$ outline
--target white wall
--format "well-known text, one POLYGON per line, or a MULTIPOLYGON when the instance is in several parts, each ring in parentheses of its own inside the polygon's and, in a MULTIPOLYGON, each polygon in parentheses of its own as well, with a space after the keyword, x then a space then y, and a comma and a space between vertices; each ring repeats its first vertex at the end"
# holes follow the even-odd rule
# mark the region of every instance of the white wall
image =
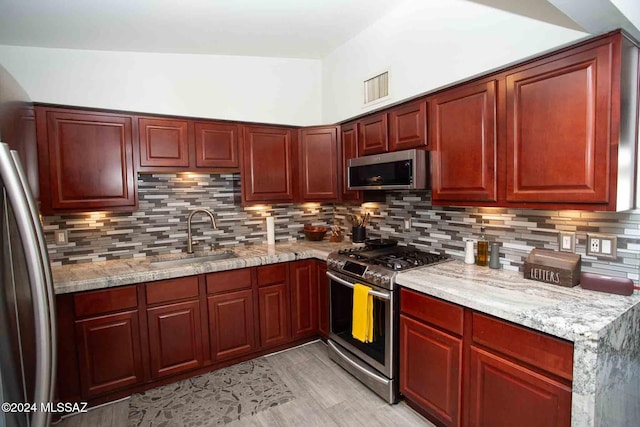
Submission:
POLYGON ((640 29, 640 1, 636 0, 611 0, 612 2, 625 16, 636 28, 640 29))
POLYGON ((297 125, 312 125, 321 123, 321 65, 320 60, 227 56, 96 51, 0 46, 0 62, 19 82, 34 101, 40 102, 176 115, 297 125))
POLYGON ((462 0, 409 0, 323 59, 323 122, 330 123, 344 120, 385 104, 396 102, 535 54, 586 36, 588 34, 555 26, 462 0), (390 99, 384 103, 367 109, 363 108, 362 81, 386 69, 390 69, 390 99))

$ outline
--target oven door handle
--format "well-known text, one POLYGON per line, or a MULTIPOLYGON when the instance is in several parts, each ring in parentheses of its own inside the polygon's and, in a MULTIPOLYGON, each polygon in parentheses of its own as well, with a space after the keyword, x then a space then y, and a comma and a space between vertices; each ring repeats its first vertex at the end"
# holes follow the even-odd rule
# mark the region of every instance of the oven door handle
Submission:
MULTIPOLYGON (((329 272, 325 273, 330 279, 350 288, 354 288, 354 284, 343 279, 329 272)), ((390 300, 391 298, 390 294, 373 290, 370 290, 369 293, 370 295, 386 300, 390 300)))

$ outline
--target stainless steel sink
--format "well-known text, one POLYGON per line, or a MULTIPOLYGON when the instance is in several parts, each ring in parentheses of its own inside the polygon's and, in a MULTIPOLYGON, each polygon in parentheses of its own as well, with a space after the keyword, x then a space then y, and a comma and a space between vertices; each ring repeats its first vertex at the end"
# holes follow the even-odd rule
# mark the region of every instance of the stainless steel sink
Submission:
POLYGON ((206 262, 211 262, 235 258, 238 256, 232 251, 224 251, 208 255, 192 256, 182 258, 166 260, 167 259, 160 259, 149 262, 152 267, 173 267, 191 264, 194 264, 206 262))

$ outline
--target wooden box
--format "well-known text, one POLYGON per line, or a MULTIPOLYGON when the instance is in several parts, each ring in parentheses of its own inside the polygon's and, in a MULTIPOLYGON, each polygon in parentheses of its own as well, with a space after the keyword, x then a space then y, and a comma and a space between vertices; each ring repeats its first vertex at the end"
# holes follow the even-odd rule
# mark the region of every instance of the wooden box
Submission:
POLYGON ((581 261, 581 256, 577 254, 543 249, 533 249, 524 262, 524 278, 567 287, 572 287, 578 285, 580 279, 581 261))

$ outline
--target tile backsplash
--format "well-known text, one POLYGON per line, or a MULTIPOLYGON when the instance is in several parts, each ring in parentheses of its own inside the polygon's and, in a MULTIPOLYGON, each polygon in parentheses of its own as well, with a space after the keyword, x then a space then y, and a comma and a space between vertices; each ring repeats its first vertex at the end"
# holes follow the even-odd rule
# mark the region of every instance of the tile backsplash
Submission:
POLYGON ((187 217, 191 209, 203 207, 214 212, 218 229, 213 231, 206 215, 194 216, 193 236, 202 243, 195 250, 211 243, 217 248, 266 242, 266 216, 271 215, 275 217, 277 243, 303 238, 302 229, 303 225, 330 225, 334 222, 348 228, 347 214, 368 211, 373 215, 368 231, 369 237, 393 238, 422 249, 441 252, 463 260, 464 238, 477 239, 484 223, 488 241, 500 243, 501 263, 504 269, 521 270, 525 259, 532 248, 558 249, 558 232, 573 231, 577 235, 576 252, 582 255, 582 270, 633 279, 638 285, 640 277, 640 212, 610 213, 489 208, 432 207, 429 191, 401 191, 387 192, 384 202, 360 205, 300 204, 282 204, 244 207, 240 205, 240 178, 238 174, 185 174, 140 174, 138 179, 139 193, 138 211, 125 213, 107 212, 43 217, 43 222, 51 260, 54 265, 139 257, 184 251, 186 247, 187 217), (586 233, 614 234, 618 237, 617 260, 608 260, 586 255, 586 233), (68 230, 69 244, 59 245, 54 243, 54 230, 68 230), (410 230, 404 230, 405 220, 411 218, 410 230))
POLYGON ((336 206, 334 219, 342 225, 350 227, 345 217, 352 213, 370 212, 372 217, 368 230, 368 237, 380 237, 397 239, 404 243, 427 250, 445 253, 462 260, 464 256, 464 238, 479 239, 481 225, 485 225, 487 241, 500 243, 501 264, 504 269, 522 270, 524 260, 533 247, 558 250, 558 235, 560 231, 571 231, 576 233, 576 252, 582 256, 582 271, 629 278, 638 285, 640 277, 640 212, 616 213, 573 211, 527 210, 519 209, 450 207, 432 206, 429 191, 395 191, 386 193, 385 203, 369 203, 362 206, 336 206), (618 239, 617 259, 609 260, 586 255, 586 233, 603 233, 616 235, 618 239), (404 229, 405 221, 411 217, 411 226, 409 230, 404 229))
POLYGON ((333 205, 323 205, 311 203, 267 205, 244 207, 240 205, 240 174, 203 174, 181 173, 177 174, 140 174, 138 178, 139 206, 135 212, 100 212, 43 217, 43 223, 51 262, 55 265, 139 257, 185 251, 187 238, 187 217, 194 208, 207 208, 214 213, 217 230, 212 229, 209 218, 203 214, 194 215, 192 226, 193 238, 201 243, 195 249, 201 249, 205 245, 212 244, 217 248, 266 242, 266 216, 275 216, 276 242, 289 241, 304 237, 302 231, 303 225, 330 225, 332 220, 333 205), (55 245, 54 230, 67 230, 69 244, 55 245))

